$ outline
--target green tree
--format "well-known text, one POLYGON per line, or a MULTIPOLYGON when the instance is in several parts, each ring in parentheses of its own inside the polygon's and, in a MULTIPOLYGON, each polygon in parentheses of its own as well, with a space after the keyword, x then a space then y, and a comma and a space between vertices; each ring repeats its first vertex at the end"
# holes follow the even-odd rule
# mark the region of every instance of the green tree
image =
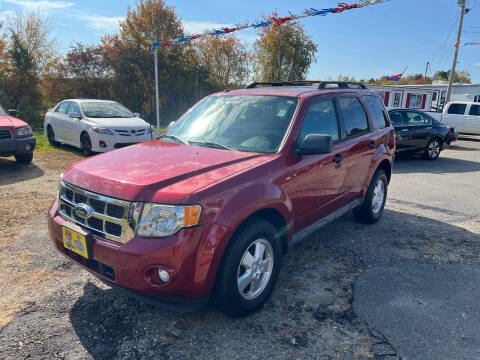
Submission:
MULTIPOLYGON (((317 46, 312 42, 311 37, 305 31, 303 25, 296 21, 289 21, 287 23, 260 28, 259 33, 259 39, 255 41, 253 57, 254 65, 254 73, 256 80, 265 81, 299 80, 305 78, 312 63, 316 61, 317 46)), ((273 19, 278 16, 275 12, 269 19, 273 19)))

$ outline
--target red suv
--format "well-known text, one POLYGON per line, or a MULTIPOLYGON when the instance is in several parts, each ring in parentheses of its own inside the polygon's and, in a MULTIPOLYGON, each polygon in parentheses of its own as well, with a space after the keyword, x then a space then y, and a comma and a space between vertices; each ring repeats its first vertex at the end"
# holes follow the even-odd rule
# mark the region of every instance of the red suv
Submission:
POLYGON ((245 316, 259 309, 272 292, 278 277, 282 256, 290 246, 351 209, 361 222, 373 223, 382 216, 395 153, 395 132, 379 97, 360 84, 333 82, 298 81, 281 83, 254 83, 246 89, 216 93, 203 99, 178 120, 161 138, 83 160, 72 165, 61 175, 58 198, 49 209, 49 230, 55 246, 59 251, 108 283, 124 289, 147 300, 175 309, 194 309, 210 302, 231 316, 245 316))

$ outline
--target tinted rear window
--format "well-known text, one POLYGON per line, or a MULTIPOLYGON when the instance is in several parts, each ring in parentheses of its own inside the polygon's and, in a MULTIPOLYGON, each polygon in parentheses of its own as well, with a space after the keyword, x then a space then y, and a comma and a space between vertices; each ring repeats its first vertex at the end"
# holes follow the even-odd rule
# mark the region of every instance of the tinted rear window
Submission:
POLYGON ((480 116, 480 105, 472 105, 470 110, 469 115, 480 116))
POLYGON ((466 106, 468 105, 464 104, 451 104, 448 110, 448 114, 456 114, 463 115, 465 114, 466 106))
POLYGON ((388 126, 388 123, 386 119, 386 113, 385 113, 383 105, 378 97, 374 96, 365 96, 365 101, 370 109, 375 119, 375 121, 380 128, 384 128, 388 126))
POLYGON ((364 109, 359 100, 355 97, 339 97, 338 101, 342 115, 346 132, 346 136, 353 136, 367 132, 369 130, 367 117, 364 109))

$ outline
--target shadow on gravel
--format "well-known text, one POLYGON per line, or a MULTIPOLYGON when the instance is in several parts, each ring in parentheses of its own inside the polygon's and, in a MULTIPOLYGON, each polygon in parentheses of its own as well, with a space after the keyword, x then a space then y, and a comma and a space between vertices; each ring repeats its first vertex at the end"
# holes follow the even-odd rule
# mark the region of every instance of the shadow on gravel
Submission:
POLYGON ((17 164, 14 158, 0 158, 0 185, 6 185, 16 183, 16 182, 28 180, 40 177, 44 175, 44 171, 33 163, 27 164, 17 164))
POLYGON ((437 174, 460 173, 467 173, 480 171, 480 162, 466 160, 460 159, 448 158, 440 156, 438 159, 434 161, 423 160, 423 159, 416 157, 411 157, 397 156, 394 166, 394 173, 400 174, 417 173, 433 173, 437 174))
MULTIPOLYGON (((442 222, 387 209, 382 219, 374 225, 359 224, 350 213, 328 225, 289 251, 283 260, 282 270, 274 294, 261 311, 243 319, 231 319, 207 308, 196 312, 183 314, 170 312, 144 304, 114 289, 104 290, 89 282, 84 285, 83 295, 76 299, 69 312, 70 321, 82 347, 95 359, 125 358, 206 359, 261 358, 319 358, 319 354, 325 358, 357 359, 362 358, 399 359, 399 355, 392 345, 394 339, 381 335, 393 333, 384 329, 376 329, 353 312, 352 304, 356 295, 353 289, 354 280, 368 268, 416 261, 420 263, 460 263, 477 264, 480 251, 480 236, 458 227, 442 222)), ((467 348, 480 341, 480 337, 463 339, 462 346, 467 348)), ((429 313, 428 307, 423 310, 435 321, 437 314, 429 313)), ((372 298, 372 308, 381 300, 372 298)), ((402 336, 416 336, 414 331, 402 336)), ((439 337, 438 342, 446 340, 439 337)))

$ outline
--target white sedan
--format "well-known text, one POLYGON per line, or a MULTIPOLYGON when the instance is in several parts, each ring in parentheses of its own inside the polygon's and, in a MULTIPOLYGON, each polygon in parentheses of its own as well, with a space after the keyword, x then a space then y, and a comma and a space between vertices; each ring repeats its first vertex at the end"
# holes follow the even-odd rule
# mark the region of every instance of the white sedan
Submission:
POLYGON ((50 144, 55 145, 60 142, 80 148, 87 156, 95 152, 104 152, 149 140, 153 138, 153 129, 148 123, 141 119, 137 113, 133 113, 122 105, 114 101, 98 100, 71 99, 62 101, 45 114, 44 125, 44 133, 48 138, 50 144))

